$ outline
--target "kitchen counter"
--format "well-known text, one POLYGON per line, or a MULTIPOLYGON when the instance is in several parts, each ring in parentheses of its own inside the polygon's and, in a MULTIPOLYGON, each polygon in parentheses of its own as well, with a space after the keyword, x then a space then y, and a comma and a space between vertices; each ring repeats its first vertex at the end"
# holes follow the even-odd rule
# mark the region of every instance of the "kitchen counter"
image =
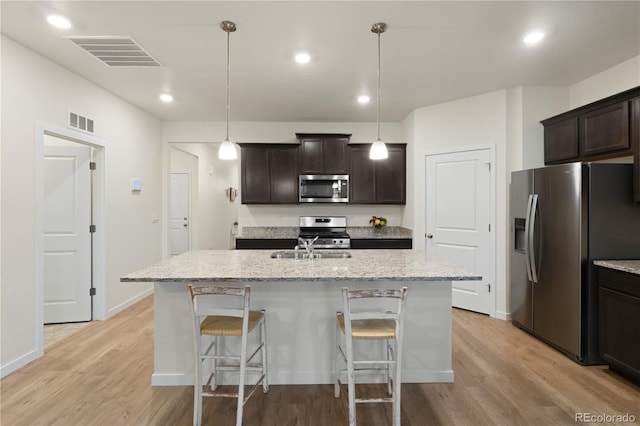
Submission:
MULTIPOLYGON (((239 285, 252 284, 251 303, 253 308, 264 308, 267 312, 267 332, 269 340, 269 381, 273 384, 327 384, 333 382, 333 367, 336 311, 342 309, 341 288, 393 288, 408 287, 407 298, 402 381, 408 383, 453 382, 451 338, 452 323, 451 314, 452 280, 478 280, 482 278, 459 268, 412 250, 351 250, 352 258, 306 260, 270 259, 271 250, 214 250, 210 251, 193 251, 162 261, 121 278, 123 282, 154 281, 154 371, 151 381, 153 386, 193 385, 194 358, 193 353, 191 304, 186 283, 239 285)), ((365 356, 373 349, 369 346, 359 348, 365 356)))
POLYGON ((629 273, 633 274, 640 275, 640 260, 594 260, 594 265, 629 273))
POLYGON ((299 227, 243 227, 240 234, 234 236, 235 238, 252 239, 297 239, 299 232, 299 227))
POLYGON ((316 281, 399 281, 427 281, 480 280, 480 277, 438 259, 428 257, 422 252, 410 250, 350 250, 352 258, 340 259, 319 259, 313 260, 273 259, 269 257, 273 250, 198 250, 170 258, 121 278, 122 282, 227 282, 316 281))
POLYGON ((368 226, 364 227, 347 227, 347 232, 352 239, 412 239, 412 230, 407 228, 396 226, 387 226, 380 228, 375 228, 372 226, 368 226))
MULTIPOLYGON (((375 228, 372 226, 366 226, 362 227, 347 227, 346 232, 354 239, 412 239, 412 230, 407 228, 396 226, 386 226, 382 228, 375 228)), ((235 235, 235 238, 242 239, 297 239, 299 232, 299 227, 243 227, 240 234, 235 235)))

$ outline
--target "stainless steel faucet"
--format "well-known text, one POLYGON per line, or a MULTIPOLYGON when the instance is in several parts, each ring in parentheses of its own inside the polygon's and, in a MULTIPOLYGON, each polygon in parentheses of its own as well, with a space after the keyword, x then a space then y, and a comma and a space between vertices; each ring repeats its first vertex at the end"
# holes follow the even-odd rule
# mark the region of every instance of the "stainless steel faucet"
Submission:
POLYGON ((313 261, 314 255, 314 249, 313 245, 315 242, 319 237, 319 236, 314 237, 316 238, 310 239, 304 239, 300 237, 298 237, 298 239, 299 245, 296 245, 294 249, 296 254, 295 258, 298 259, 298 251, 301 247, 302 246, 305 250, 309 259, 313 261))

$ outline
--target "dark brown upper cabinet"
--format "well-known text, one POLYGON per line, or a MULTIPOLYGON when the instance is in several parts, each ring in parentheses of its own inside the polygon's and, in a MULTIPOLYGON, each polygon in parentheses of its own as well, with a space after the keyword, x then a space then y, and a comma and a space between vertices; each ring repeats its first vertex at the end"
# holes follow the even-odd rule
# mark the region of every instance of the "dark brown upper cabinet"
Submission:
POLYGON ((640 86, 541 121, 544 127, 544 150, 545 164, 557 164, 569 162, 588 161, 594 161, 620 157, 634 156, 634 198, 636 202, 640 202, 640 86))
POLYGON ((241 196, 242 204, 298 204, 298 146, 285 144, 240 144, 241 148, 241 196))
POLYGON ((343 174, 348 174, 348 145, 351 134, 307 134, 297 133, 296 135, 300 142, 300 174, 324 174, 328 175, 343 174))
POLYGON ((382 160, 369 160, 369 151, 372 144, 351 144, 349 148, 350 204, 406 204, 406 144, 387 144, 389 158, 382 160))
POLYGON ((545 127, 544 132, 544 147, 545 163, 561 162, 578 158, 579 154, 578 129, 578 118, 573 118, 556 123, 545 127))
POLYGON ((629 121, 629 101, 625 101, 594 110, 579 117, 580 123, 580 152, 584 157, 622 150, 628 151, 630 146, 629 121))

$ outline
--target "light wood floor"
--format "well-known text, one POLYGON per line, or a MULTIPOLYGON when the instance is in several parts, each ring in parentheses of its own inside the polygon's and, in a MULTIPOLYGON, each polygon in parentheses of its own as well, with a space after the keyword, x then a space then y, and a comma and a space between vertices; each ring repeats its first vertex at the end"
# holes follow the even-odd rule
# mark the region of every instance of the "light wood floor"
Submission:
MULTIPOLYGON (((455 384, 403 384, 402 405, 402 425, 575 425, 574 413, 621 415, 629 413, 640 423, 640 387, 612 373, 605 367, 582 367, 507 322, 460 310, 454 310, 453 340, 455 384)), ((94 322, 68 338, 49 347, 45 356, 3 379, 0 385, 0 422, 3 426, 22 425, 189 425, 192 421, 192 387, 150 387, 150 379, 153 369, 153 301, 150 297, 106 321, 94 322)), ((346 401, 334 399, 331 385, 271 386, 268 394, 256 393, 245 407, 245 425, 302 425, 329 426, 347 424, 346 401)), ((202 422, 206 424, 232 425, 235 417, 235 401, 206 399, 202 422)), ((376 405, 358 406, 359 426, 391 425, 390 407, 376 405)))

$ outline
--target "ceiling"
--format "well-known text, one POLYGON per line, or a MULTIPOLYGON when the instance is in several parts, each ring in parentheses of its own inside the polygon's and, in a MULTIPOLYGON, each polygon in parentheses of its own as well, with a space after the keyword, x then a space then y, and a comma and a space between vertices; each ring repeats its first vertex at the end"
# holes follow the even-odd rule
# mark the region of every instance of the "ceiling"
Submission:
POLYGON ((1 1, 1 33, 164 121, 225 121, 227 34, 218 27, 222 20, 235 21, 238 30, 230 35, 231 55, 231 121, 336 122, 375 121, 377 39, 370 30, 373 23, 386 21, 389 30, 381 36, 381 121, 400 121, 413 109, 506 88, 522 86, 567 86, 640 54, 640 2, 590 1, 469 1, 253 1, 1 1), (74 44, 63 36, 130 36, 160 63, 160 67, 109 67, 74 44), (58 30, 47 23, 44 16, 54 12, 65 15, 74 24, 70 30, 58 30), (534 48, 523 45, 523 35, 534 28, 544 30, 546 38, 534 48), (294 63, 293 55, 303 49, 313 57, 308 65, 294 63), (157 98, 162 92, 172 92, 175 102, 163 105, 157 98), (363 92, 372 96, 372 102, 363 106, 355 100, 363 92))

